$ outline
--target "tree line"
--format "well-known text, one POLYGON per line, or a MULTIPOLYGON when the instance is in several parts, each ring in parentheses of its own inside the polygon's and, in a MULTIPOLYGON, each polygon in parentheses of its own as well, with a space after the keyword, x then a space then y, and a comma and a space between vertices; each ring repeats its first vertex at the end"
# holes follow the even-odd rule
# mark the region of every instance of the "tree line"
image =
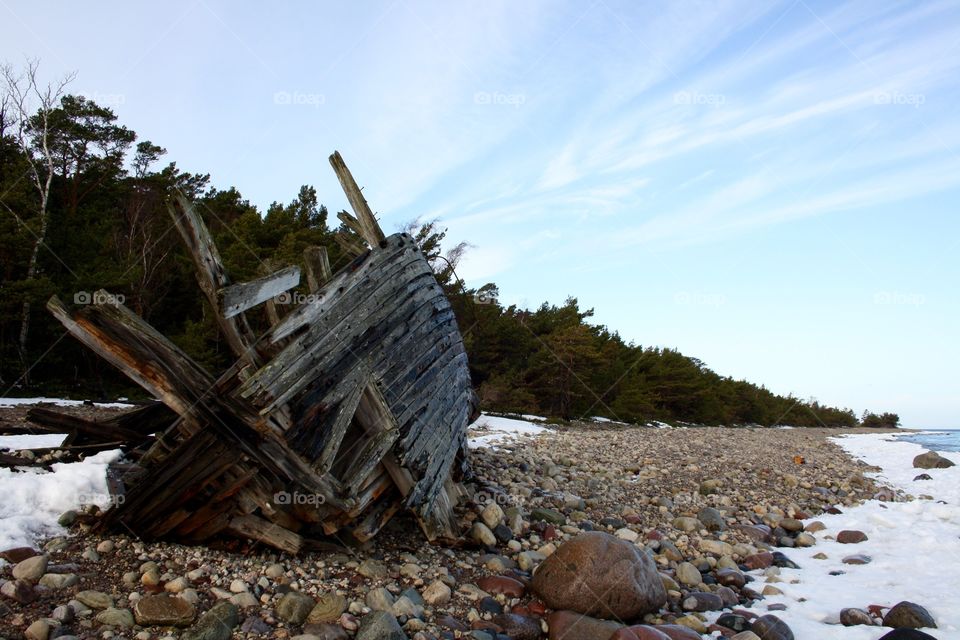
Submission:
MULTIPOLYGON (((170 198, 179 193, 194 201, 213 235, 228 270, 237 282, 250 280, 290 264, 301 264, 306 246, 326 245, 334 271, 351 260, 343 239, 356 238, 347 226, 332 223, 314 188, 304 184, 293 199, 259 210, 232 187, 223 190, 211 184, 209 175, 182 171, 175 162, 162 162, 167 151, 121 124, 113 110, 67 90, 71 78, 45 85, 39 81, 35 62, 20 70, 3 66, 3 92, 0 107, 0 390, 4 396, 43 393, 102 398, 137 392, 111 368, 70 338, 42 307, 52 294, 75 304, 88 303, 99 289, 108 290, 207 368, 224 369, 231 355, 197 286, 192 266, 166 207, 170 198)), ((576 298, 530 310, 499 304, 496 284, 469 289, 456 277, 456 265, 470 246, 462 242, 446 250, 446 232, 437 221, 415 221, 403 228, 416 237, 452 303, 466 344, 473 381, 484 410, 538 414, 565 419, 599 416, 629 422, 656 420, 710 424, 739 424, 850 427, 861 423, 852 411, 774 393, 759 385, 718 375, 700 361, 672 349, 632 344, 607 328, 591 323, 592 310, 581 308, 576 298)), ((896 414, 864 414, 864 426, 897 426, 896 414)), ((256 329, 267 329, 267 318, 249 313, 256 329)))

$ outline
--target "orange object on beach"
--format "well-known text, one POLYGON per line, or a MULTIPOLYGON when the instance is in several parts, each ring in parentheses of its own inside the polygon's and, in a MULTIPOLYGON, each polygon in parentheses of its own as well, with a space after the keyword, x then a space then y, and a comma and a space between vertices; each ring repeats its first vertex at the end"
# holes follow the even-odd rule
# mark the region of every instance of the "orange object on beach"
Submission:
POLYGON ((795 455, 793 458, 794 463, 800 465, 805 464, 805 460, 804 457, 799 455, 795 455))

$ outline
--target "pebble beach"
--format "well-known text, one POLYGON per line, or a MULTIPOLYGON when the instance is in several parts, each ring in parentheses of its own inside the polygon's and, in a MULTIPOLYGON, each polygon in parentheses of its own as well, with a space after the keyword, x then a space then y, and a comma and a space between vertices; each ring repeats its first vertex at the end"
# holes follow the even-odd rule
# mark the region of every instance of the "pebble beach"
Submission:
MULTIPOLYGON (((885 563, 885 554, 904 563, 903 547, 941 549, 936 564, 956 572, 957 502, 934 495, 956 479, 954 468, 912 469, 912 458, 924 450, 917 444, 883 442, 885 435, 857 430, 635 426, 593 421, 550 426, 537 420, 484 417, 472 429, 470 497, 458 510, 464 537, 454 545, 427 545, 412 517, 397 517, 373 541, 335 553, 313 553, 293 558, 262 547, 192 547, 139 540, 122 534, 92 535, 82 515, 68 509, 41 537, 0 553, 0 638, 103 638, 222 640, 237 638, 400 640, 462 637, 484 639, 730 638, 772 640, 819 638, 879 639, 900 626, 917 626, 934 638, 959 637, 952 605, 885 563), (930 529, 907 535, 911 520, 931 519, 930 529), (885 581, 864 573, 880 569, 885 581), (897 460, 910 469, 893 472, 897 460), (897 542, 882 546, 886 535, 897 542)), ((7 470, 0 487, 14 486, 7 470)))

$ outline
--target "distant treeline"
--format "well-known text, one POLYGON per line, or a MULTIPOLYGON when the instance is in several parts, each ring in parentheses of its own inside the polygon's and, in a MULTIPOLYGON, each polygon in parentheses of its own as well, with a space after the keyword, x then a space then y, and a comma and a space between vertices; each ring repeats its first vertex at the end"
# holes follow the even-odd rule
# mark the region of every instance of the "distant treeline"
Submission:
MULTIPOLYGON (((79 96, 53 94, 46 108, 27 111, 17 97, 15 81, 30 82, 8 70, 0 119, 0 395, 55 393, 94 398, 136 393, 119 374, 69 337, 43 308, 51 294, 77 304, 87 303, 100 288, 122 297, 124 303, 213 371, 225 369, 231 356, 195 280, 194 271, 165 205, 177 191, 196 201, 235 281, 247 281, 289 264, 300 264, 305 246, 326 245, 335 271, 349 260, 335 240, 335 232, 351 234, 344 226, 333 227, 313 188, 305 185, 288 204, 275 203, 261 213, 234 189, 213 188, 207 175, 182 172, 175 163, 161 164, 165 150, 118 123, 114 111, 79 96)), ((634 422, 654 419, 709 424, 744 424, 849 427, 859 423, 853 412, 774 393, 751 383, 720 376, 698 361, 675 350, 633 345, 604 327, 588 323, 593 311, 580 309, 574 297, 559 306, 545 304, 534 311, 499 305, 493 283, 476 290, 465 289, 455 277, 455 265, 468 246, 461 244, 441 255, 444 232, 434 221, 407 226, 425 250, 453 304, 466 342, 474 383, 485 409, 541 414, 569 419, 593 415, 634 422)), ((894 414, 869 415, 864 424, 888 426, 897 422, 894 414)), ((267 319, 255 311, 248 315, 263 330, 267 319)))

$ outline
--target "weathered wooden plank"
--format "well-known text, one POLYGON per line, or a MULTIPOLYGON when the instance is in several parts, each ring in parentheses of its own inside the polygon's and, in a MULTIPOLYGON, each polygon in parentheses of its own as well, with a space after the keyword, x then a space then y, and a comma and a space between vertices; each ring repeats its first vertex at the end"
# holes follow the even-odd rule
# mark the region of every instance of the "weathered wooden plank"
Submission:
POLYGON ((350 204, 353 209, 362 231, 361 235, 371 247, 376 247, 385 237, 374 215, 361 191, 338 151, 336 151, 328 158, 338 178, 350 204))
POLYGON ((218 292, 231 284, 219 254, 208 229, 191 202, 179 193, 171 202, 170 213, 179 232, 194 263, 199 284, 214 311, 220 328, 227 342, 234 354, 253 363, 259 362, 259 358, 252 346, 257 343, 243 316, 226 317, 219 303, 218 292))
POLYGON ((362 238, 366 238, 366 232, 359 220, 345 211, 340 211, 337 215, 338 219, 348 228, 362 238))
POLYGON ((50 433, 60 433, 83 434, 89 438, 87 443, 111 441, 141 442, 149 438, 140 432, 130 430, 104 422, 99 422, 92 421, 40 407, 30 409, 27 413, 26 419, 43 431, 50 433))
POLYGON ((346 431, 352 420, 364 390, 364 384, 357 384, 355 389, 341 402, 336 411, 336 416, 330 428, 323 430, 322 448, 320 454, 313 461, 315 469, 320 473, 327 473, 332 466, 346 431))
POLYGON ((383 498, 352 530, 353 536, 360 542, 366 542, 372 539, 403 506, 402 500, 398 498, 394 499, 383 498))
POLYGON ((266 520, 253 515, 246 515, 233 518, 227 527, 227 531, 239 537, 258 541, 295 556, 302 549, 304 542, 301 536, 266 520))
POLYGON ((213 378, 175 345, 122 305, 108 304, 85 306, 73 316, 57 297, 53 295, 46 306, 73 336, 184 418, 191 417, 193 407, 213 385, 213 378))
MULTIPOLYGON (((332 327, 321 321, 310 328, 282 351, 271 363, 269 371, 262 369, 244 383, 242 394, 247 397, 253 397, 257 393, 255 402, 262 405, 261 413, 269 413, 276 407, 287 402, 311 382, 309 373, 317 370, 326 371, 323 360, 335 356, 363 359, 363 352, 358 349, 358 341, 363 333, 394 313, 394 307, 381 298, 370 297, 360 303, 353 312, 341 318, 332 309, 329 315, 336 324, 332 327), (363 324, 354 324, 356 318, 364 318, 363 324)), ((430 286, 431 280, 435 286, 432 274, 422 274, 407 285, 406 304, 413 304, 435 296, 437 292, 430 286)))
POLYGON ((334 239, 343 251, 348 255, 356 257, 363 255, 367 249, 352 237, 342 232, 338 232, 334 234, 334 239))
POLYGON ((240 313, 279 296, 298 285, 300 281, 300 269, 296 266, 291 266, 268 275, 249 282, 230 285, 220 289, 218 293, 218 307, 225 318, 229 319, 240 313))
POLYGON ((306 270, 308 289, 312 293, 318 292, 319 288, 332 279, 333 275, 329 260, 327 249, 321 246, 312 246, 304 249, 303 255, 306 270))

